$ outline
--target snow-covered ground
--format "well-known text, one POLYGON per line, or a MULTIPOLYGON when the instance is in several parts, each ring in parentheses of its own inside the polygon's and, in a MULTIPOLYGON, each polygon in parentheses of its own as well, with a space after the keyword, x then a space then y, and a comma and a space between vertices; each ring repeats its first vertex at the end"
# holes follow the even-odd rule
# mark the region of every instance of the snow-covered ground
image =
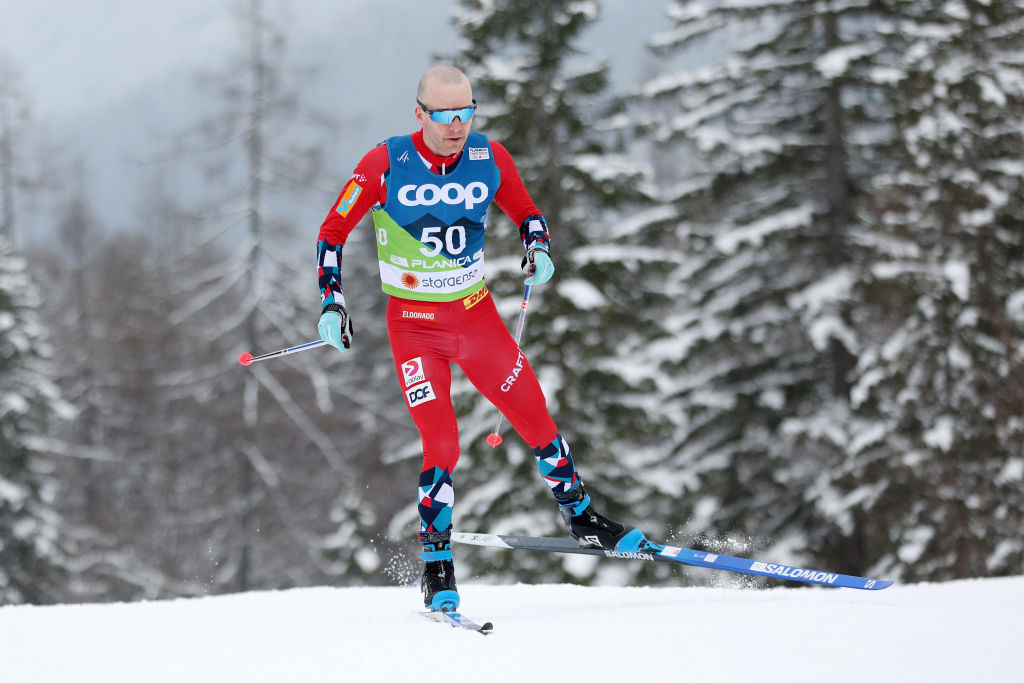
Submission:
POLYGON ((702 683, 752 681, 870 682, 1024 680, 1020 651, 1024 638, 1024 577, 896 586, 880 592, 819 588, 726 589, 722 588, 588 588, 563 585, 461 586, 465 614, 495 623, 495 632, 487 637, 429 621, 416 614, 419 596, 414 588, 315 588, 147 603, 42 607, 12 606, 0 608, 0 679, 5 683, 262 683, 301 683, 375 681, 472 681, 483 683, 538 681, 694 681, 702 683))

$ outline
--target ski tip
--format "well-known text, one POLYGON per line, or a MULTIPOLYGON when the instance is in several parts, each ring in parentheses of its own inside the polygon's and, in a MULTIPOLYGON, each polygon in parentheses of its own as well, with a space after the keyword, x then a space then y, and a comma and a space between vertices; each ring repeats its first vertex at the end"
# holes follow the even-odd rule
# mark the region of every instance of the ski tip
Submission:
POLYGON ((253 361, 253 355, 248 352, 239 355, 238 361, 241 365, 246 366, 250 365, 253 361))
POLYGON ((489 434, 485 441, 492 447, 496 447, 502 443, 503 439, 497 432, 489 434))
POLYGON ((491 633, 493 630, 493 626, 492 622, 488 621, 483 624, 480 628, 480 631, 485 634, 491 633))

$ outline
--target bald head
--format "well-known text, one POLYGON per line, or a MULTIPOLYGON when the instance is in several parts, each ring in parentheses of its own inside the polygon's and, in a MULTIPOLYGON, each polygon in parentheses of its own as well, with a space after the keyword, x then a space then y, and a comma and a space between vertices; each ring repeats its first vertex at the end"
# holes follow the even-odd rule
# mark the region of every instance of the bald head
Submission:
POLYGON ((423 130, 423 139, 429 149, 439 156, 450 156, 460 152, 466 143, 472 124, 472 118, 455 118, 449 123, 433 120, 424 109, 434 111, 464 109, 472 107, 474 103, 472 90, 469 80, 461 70, 449 65, 438 65, 427 70, 421 78, 417 93, 418 106, 414 109, 414 113, 423 130))
POLYGON ((447 65, 437 65, 427 70, 420 79, 417 92, 417 98, 423 101, 438 89, 466 88, 471 92, 469 80, 461 70, 453 66, 447 65))

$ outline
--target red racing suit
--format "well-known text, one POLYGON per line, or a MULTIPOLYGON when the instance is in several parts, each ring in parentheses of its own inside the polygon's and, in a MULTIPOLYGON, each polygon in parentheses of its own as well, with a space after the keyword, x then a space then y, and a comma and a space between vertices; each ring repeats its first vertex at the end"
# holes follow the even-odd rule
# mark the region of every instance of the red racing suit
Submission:
MULTIPOLYGON (((429 151, 420 131, 380 144, 363 157, 319 230, 318 259, 322 304, 344 303, 341 282, 342 247, 358 222, 372 209, 378 233, 378 253, 384 290, 391 295, 387 311, 388 333, 400 386, 423 444, 423 473, 445 471, 447 483, 459 457, 458 427, 450 396, 451 363, 457 364, 477 389, 499 409, 519 435, 534 449, 550 444, 558 435, 537 378, 498 314, 482 279, 484 219, 480 221, 478 211, 494 201, 519 227, 524 247, 548 247, 549 237, 543 217, 530 197, 506 148, 477 134, 459 154, 442 158, 429 151), (465 195, 477 198, 466 202, 478 216, 440 221, 443 225, 434 228, 435 216, 429 213, 420 223, 402 225, 390 220, 388 206, 400 211, 417 204, 434 204, 436 210, 463 200, 465 195), (405 288, 419 287, 422 280, 444 280, 414 272, 409 254, 416 255, 413 247, 442 261, 444 267, 460 267, 452 288, 402 294, 405 288), (497 170, 492 179, 463 185, 446 181, 485 157, 497 170), (393 175, 402 178, 426 170, 425 184, 388 186, 393 175), (392 192, 406 207, 387 201, 392 192), (391 172, 397 160, 406 175, 391 172)), ((433 530, 430 520, 424 519, 422 531, 433 530)), ((438 496, 437 476, 428 476, 438 496)))

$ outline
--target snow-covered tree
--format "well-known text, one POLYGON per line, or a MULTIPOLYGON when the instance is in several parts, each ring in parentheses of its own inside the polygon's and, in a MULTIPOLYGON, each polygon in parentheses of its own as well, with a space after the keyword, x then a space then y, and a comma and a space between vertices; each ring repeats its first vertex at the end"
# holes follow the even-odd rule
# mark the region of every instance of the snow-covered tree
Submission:
POLYGON ((43 365, 49 353, 48 340, 39 314, 40 292, 29 276, 25 260, 14 253, 7 239, 0 234, 0 603, 39 603, 57 601, 67 572, 62 545, 61 521, 54 509, 55 484, 50 474, 52 466, 43 451, 47 430, 65 409, 49 373, 43 365))
POLYGON ((664 190, 675 213, 665 221, 689 256, 673 281, 681 304, 669 322, 680 343, 663 356, 662 366, 682 378, 672 400, 685 419, 672 456, 689 534, 732 535, 849 572, 892 571, 920 578, 942 578, 1019 569, 1019 505, 1005 497, 1020 478, 1020 425, 1010 405, 1019 405, 1019 393, 996 394, 991 388, 1020 373, 1020 324, 1012 303, 1020 286, 1020 109, 1020 3, 882 2, 705 3, 680 1, 670 4, 671 30, 653 39, 656 50, 670 54, 713 41, 732 49, 705 68, 669 70, 644 86, 641 100, 653 115, 645 122, 655 146, 676 149, 688 171, 664 190))
POLYGON ((893 169, 871 180, 872 201, 863 207, 874 256, 857 279, 857 325, 868 332, 856 369, 852 400, 858 426, 849 459, 835 478, 847 504, 843 518, 846 533, 866 540, 864 563, 908 579, 937 579, 1019 573, 1024 567, 1024 514, 1021 406, 1024 402, 1024 324, 1019 307, 1024 286, 1024 60, 1021 50, 1024 20, 1021 3, 956 1, 884 3, 892 12, 878 32, 892 56, 887 68, 898 131, 893 169))
POLYGON ((815 555, 836 529, 826 510, 830 494, 817 478, 843 460, 848 409, 848 376, 857 346, 846 295, 851 278, 856 209, 892 131, 890 111, 870 70, 869 56, 881 48, 873 38, 877 19, 868 2, 708 3, 680 0, 669 5, 670 30, 652 39, 653 48, 668 59, 683 51, 713 44, 723 56, 702 67, 677 67, 667 60, 667 71, 644 85, 638 100, 651 141, 663 156, 673 149, 684 172, 663 182, 664 201, 672 209, 659 224, 688 256, 666 285, 679 303, 668 322, 677 343, 658 348, 655 360, 677 381, 667 399, 677 412, 681 427, 671 446, 672 518, 687 522, 680 532, 766 545, 773 542, 782 550, 815 555))

